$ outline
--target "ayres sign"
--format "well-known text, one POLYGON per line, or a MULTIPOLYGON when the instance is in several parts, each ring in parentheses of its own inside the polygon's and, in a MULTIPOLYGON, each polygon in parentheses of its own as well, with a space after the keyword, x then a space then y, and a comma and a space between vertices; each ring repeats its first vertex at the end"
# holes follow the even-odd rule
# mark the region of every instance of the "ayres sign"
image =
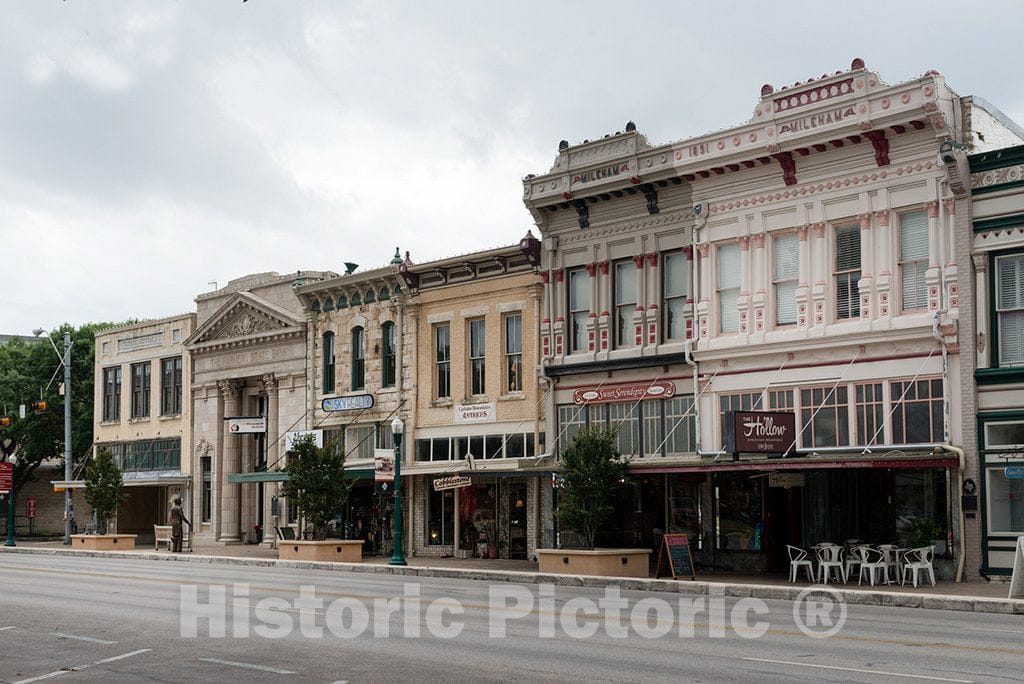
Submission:
POLYGON ((790 412, 769 412, 735 411, 726 416, 726 451, 734 454, 743 453, 756 453, 774 455, 782 455, 794 448, 796 439, 795 414, 790 412))

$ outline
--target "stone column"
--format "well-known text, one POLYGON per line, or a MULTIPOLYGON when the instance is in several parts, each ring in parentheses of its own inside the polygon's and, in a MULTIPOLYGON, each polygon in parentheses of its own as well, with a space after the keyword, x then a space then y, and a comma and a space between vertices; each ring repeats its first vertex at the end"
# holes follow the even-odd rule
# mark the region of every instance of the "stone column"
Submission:
MULTIPOLYGON (((281 435, 279 435, 278 381, 273 373, 263 374, 260 381, 261 389, 267 394, 267 470, 280 468, 284 465, 278 461, 282 448, 281 435)), ((264 484, 264 500, 258 504, 263 506, 264 513, 263 517, 264 525, 262 545, 272 549, 275 543, 275 533, 273 529, 277 522, 271 516, 271 499, 276 493, 277 485, 269 482, 264 484)))
POLYGON ((928 305, 929 311, 938 311, 940 304, 939 287, 941 275, 939 252, 938 214, 939 206, 938 201, 931 201, 927 203, 928 225, 928 261, 929 265, 926 274, 928 305))
POLYGON ((753 333, 758 334, 763 334, 766 328, 767 292, 766 280, 767 272, 767 261, 765 253, 765 233, 757 233, 752 238, 754 248, 751 258, 752 281, 751 286, 753 293, 753 333))
POLYGON ((860 313, 861 319, 870 319, 873 315, 872 308, 873 270, 872 219, 872 213, 863 213, 858 216, 860 228, 861 250, 861 277, 858 281, 860 313))
POLYGON ((749 236, 739 237, 741 282, 737 305, 739 310, 738 325, 738 334, 742 336, 749 335, 750 284, 751 280, 750 267, 749 236))
POLYGON ((989 310, 987 272, 989 258, 988 254, 973 255, 975 278, 974 298, 975 302, 976 354, 976 368, 986 368, 990 367, 989 310))
MULTIPOLYGON (((241 485, 228 482, 229 475, 240 472, 240 451, 239 436, 229 432, 226 421, 222 421, 221 458, 222 465, 220 507, 220 541, 228 543, 241 543, 240 524, 240 503, 241 485)), ((239 393, 241 384, 233 380, 218 382, 225 418, 239 415, 240 406, 239 393)))
POLYGON ((878 272, 875 278, 875 287, 877 294, 877 319, 887 321, 892 317, 891 294, 892 279, 891 272, 892 265, 897 258, 898 250, 894 250, 891 243, 889 226, 891 214, 890 210, 882 210, 874 213, 874 218, 878 225, 878 242, 880 246, 879 255, 878 272))
POLYGON ((698 327, 698 337, 707 339, 709 333, 709 295, 711 288, 709 258, 709 245, 705 242, 696 246, 698 252, 700 265, 699 282, 700 289, 697 307, 698 327))
POLYGON ((810 249, 808 237, 809 226, 805 225, 797 229, 799 257, 798 272, 798 286, 796 292, 796 298, 798 318, 797 325, 801 328, 808 328, 810 319, 808 313, 810 286, 810 249))
POLYGON ((826 317, 826 300, 829 292, 828 283, 829 261, 828 263, 825 235, 825 222, 818 222, 811 225, 812 232, 814 239, 814 258, 813 265, 814 281, 812 291, 812 309, 813 313, 812 326, 815 330, 814 334, 823 335, 825 326, 829 322, 826 317))

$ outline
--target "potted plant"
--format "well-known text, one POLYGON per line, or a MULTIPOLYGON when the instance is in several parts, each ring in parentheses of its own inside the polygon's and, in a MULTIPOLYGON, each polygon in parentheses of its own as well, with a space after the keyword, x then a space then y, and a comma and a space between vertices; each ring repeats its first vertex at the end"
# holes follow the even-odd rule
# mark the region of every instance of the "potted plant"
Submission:
POLYGON ((312 539, 291 540, 279 543, 279 558, 283 560, 297 560, 361 562, 363 540, 328 540, 336 513, 344 507, 353 484, 344 471, 344 451, 336 445, 317 447, 311 434, 295 440, 285 471, 289 478, 282 488, 283 495, 298 505, 312 539))
POLYGON ((108 533, 109 522, 115 518, 118 510, 128 497, 123 491, 123 477, 110 451, 106 449, 99 449, 86 468, 84 497, 92 509, 97 534, 85 535, 72 535, 72 543, 75 548, 95 550, 130 550, 135 548, 136 535, 108 533))
POLYGON ((914 548, 933 546, 936 555, 943 555, 946 551, 946 542, 943 531, 935 521, 929 518, 918 518, 913 523, 910 530, 910 542, 914 548))
POLYGON ((612 504, 628 474, 627 464, 617 449, 617 430, 613 428, 587 428, 580 431, 561 457, 561 485, 558 491, 558 503, 555 513, 559 522, 564 528, 580 534, 584 549, 537 549, 540 571, 590 575, 647 577, 649 549, 594 549, 598 532, 607 524, 614 512, 612 504))

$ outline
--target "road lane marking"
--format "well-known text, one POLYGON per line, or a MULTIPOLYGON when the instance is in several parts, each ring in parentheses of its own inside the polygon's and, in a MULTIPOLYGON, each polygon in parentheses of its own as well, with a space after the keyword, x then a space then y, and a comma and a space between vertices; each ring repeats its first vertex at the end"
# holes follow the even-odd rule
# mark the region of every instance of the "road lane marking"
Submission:
POLYGON ((0 627, 0 631, 4 631, 11 630, 16 628, 16 626, 6 626, 4 627, 0 627))
POLYGON ((865 669, 851 668, 789 661, 766 659, 750 657, 743 657, 742 660, 786 665, 822 669, 835 670, 897 677, 949 682, 960 684, 972 684, 972 680, 963 680, 911 674, 865 669))
POLYGON ((116 644, 116 641, 104 640, 85 636, 81 636, 58 632, 54 632, 49 635, 64 639, 70 639, 94 643, 108 645, 116 644))
POLYGON ((273 668, 266 666, 225 660, 214 658, 199 658, 200 661, 255 670, 284 675, 296 674, 295 672, 273 668))
POLYGON ((70 667, 35 677, 14 682, 12 684, 29 684, 36 682, 54 678, 72 672, 79 672, 94 666, 117 661, 151 651, 153 649, 142 649, 128 653, 104 659, 88 664, 82 665, 75 667, 70 667))

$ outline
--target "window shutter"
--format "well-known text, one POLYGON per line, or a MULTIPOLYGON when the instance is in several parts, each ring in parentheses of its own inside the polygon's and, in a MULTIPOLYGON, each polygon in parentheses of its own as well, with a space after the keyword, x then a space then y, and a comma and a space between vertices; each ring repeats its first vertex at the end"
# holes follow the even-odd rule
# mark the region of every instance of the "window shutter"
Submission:
POLYGON ((999 323, 1000 345, 998 352, 1000 365, 1004 366, 1024 363, 1024 311, 999 313, 999 323))
POLYGON ((1024 254, 997 258, 997 301, 999 336, 999 362, 1002 366, 1024 363, 1024 254))
POLYGON ((927 262, 919 261, 906 263, 901 266, 901 279, 902 309, 909 310, 927 308, 927 289, 925 275, 927 268, 927 262))
POLYGON ((997 308, 1002 311, 1024 308, 1024 254, 997 258, 998 269, 997 296, 997 308))
POLYGON ((720 318, 720 326, 721 332, 725 333, 738 332, 738 289, 732 289, 730 290, 722 290, 719 294, 720 318))
POLYGON ((860 228, 856 225, 838 227, 835 234, 836 252, 836 271, 860 270, 861 261, 860 228))
POLYGON ((796 293, 799 268, 799 243, 796 234, 789 234, 774 238, 775 255, 774 266, 775 276, 776 320, 778 324, 791 324, 797 322, 797 312, 796 293))
POLYGON ((720 325, 721 333, 738 332, 738 309, 737 305, 741 278, 740 250, 738 243, 717 247, 717 277, 719 293, 719 305, 720 325))
POLYGON ((900 261, 911 261, 919 259, 928 259, 928 219, 925 211, 903 214, 900 218, 900 261))

